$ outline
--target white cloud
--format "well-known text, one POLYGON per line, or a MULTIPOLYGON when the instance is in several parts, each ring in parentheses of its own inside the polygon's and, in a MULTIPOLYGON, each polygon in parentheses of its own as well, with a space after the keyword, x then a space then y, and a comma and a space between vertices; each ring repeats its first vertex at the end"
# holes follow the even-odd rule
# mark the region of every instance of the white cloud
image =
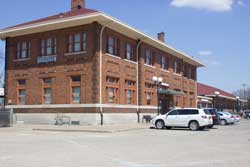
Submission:
POLYGON ((238 0, 237 3, 237 4, 241 6, 245 6, 245 4, 242 0, 238 0))
POLYGON ((232 7, 234 3, 237 3, 239 5, 243 5, 243 1, 241 0, 172 0, 171 5, 177 7, 190 7, 192 8, 205 10, 221 12, 225 11, 229 11, 232 10, 232 7))
POLYGON ((209 56, 213 54, 212 51, 200 51, 197 53, 201 56, 209 56))

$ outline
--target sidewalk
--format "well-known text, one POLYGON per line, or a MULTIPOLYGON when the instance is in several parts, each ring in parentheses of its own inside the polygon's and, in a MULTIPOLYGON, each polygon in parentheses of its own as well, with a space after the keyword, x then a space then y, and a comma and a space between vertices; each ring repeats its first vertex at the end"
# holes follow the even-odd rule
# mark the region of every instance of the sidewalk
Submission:
POLYGON ((33 125, 19 124, 15 124, 11 129, 27 129, 35 131, 39 131, 66 132, 83 132, 102 133, 109 133, 122 132, 138 130, 146 129, 150 128, 151 124, 130 124, 112 125, 106 125, 102 126, 98 125, 94 126, 79 126, 65 125, 61 126, 49 125, 33 125))

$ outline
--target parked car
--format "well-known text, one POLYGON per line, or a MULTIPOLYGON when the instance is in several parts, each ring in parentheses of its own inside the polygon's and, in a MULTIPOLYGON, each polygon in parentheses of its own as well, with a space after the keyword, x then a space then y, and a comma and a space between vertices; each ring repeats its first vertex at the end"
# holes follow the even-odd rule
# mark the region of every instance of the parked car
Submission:
POLYGON ((248 119, 250 119, 250 110, 247 110, 243 112, 243 118, 248 119))
POLYGON ((153 118, 152 122, 154 126, 158 129, 163 129, 165 126, 167 129, 171 129, 172 127, 176 127, 189 128, 193 131, 196 131, 200 129, 202 130, 209 126, 212 126, 213 124, 212 116, 211 116, 209 112, 203 109, 191 108, 186 108, 184 109, 175 109, 171 111, 166 114, 157 116, 158 117, 153 118))
MULTIPOLYGON (((203 109, 206 110, 211 114, 213 121, 213 125, 219 125, 220 123, 220 118, 218 114, 217 113, 217 109, 211 108, 207 108, 203 109)), ((210 127, 208 128, 210 128, 214 127, 212 126, 210 127)))
POLYGON ((238 115, 233 115, 234 117, 234 121, 236 122, 240 122, 241 117, 238 115))
POLYGON ((225 112, 216 112, 219 114, 220 118, 220 124, 223 125, 234 124, 234 116, 232 114, 225 112))

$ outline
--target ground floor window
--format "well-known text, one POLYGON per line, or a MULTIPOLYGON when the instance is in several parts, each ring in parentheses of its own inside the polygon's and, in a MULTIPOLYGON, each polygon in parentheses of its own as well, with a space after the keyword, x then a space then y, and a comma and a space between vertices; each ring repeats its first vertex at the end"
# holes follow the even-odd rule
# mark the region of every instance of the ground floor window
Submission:
POLYGON ((146 94, 146 101, 147 105, 152 105, 152 93, 148 92, 146 94))
POLYGON ((71 90, 71 103, 76 104, 80 104, 81 102, 81 76, 73 76, 72 75, 70 84, 71 90))
POLYGON ((27 104, 26 103, 26 90, 24 89, 19 89, 18 94, 18 104, 23 105, 27 104))
POLYGON ((129 104, 135 104, 135 98, 136 84, 135 84, 136 82, 128 80, 126 80, 125 83, 126 88, 125 89, 126 99, 126 103, 129 104))
POLYGON ((119 87, 119 79, 114 77, 107 77, 106 80, 106 99, 108 100, 105 100, 109 103, 119 103, 118 98, 119 100, 119 93, 118 95, 119 87))
POLYGON ((153 101, 154 89, 154 85, 150 83, 145 83, 145 93, 146 105, 153 105, 153 101))
POLYGON ((44 88, 44 103, 47 104, 52 104, 52 92, 51 88, 44 88))
POLYGON ((73 86, 72 89, 72 103, 75 104, 80 104, 80 86, 73 86))

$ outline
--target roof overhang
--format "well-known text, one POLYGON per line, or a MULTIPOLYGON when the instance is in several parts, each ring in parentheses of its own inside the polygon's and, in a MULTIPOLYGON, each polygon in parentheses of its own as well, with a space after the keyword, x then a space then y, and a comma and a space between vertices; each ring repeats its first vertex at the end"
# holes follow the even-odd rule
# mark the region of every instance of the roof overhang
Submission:
POLYGON ((33 24, 15 27, 0 30, 0 38, 4 40, 8 37, 13 37, 25 35, 29 34, 42 32, 71 27, 81 25, 89 24, 94 22, 98 22, 103 25, 118 32, 130 37, 131 38, 136 40, 140 40, 145 43, 153 46, 161 50, 169 53, 197 67, 204 67, 204 65, 190 56, 184 53, 179 51, 168 45, 141 32, 130 26, 112 17, 100 12, 95 13, 87 14, 70 17, 57 19, 33 24))
POLYGON ((227 99, 236 101, 238 99, 235 97, 236 98, 222 95, 205 95, 208 97, 214 97, 212 98, 217 97, 218 97, 227 99))

